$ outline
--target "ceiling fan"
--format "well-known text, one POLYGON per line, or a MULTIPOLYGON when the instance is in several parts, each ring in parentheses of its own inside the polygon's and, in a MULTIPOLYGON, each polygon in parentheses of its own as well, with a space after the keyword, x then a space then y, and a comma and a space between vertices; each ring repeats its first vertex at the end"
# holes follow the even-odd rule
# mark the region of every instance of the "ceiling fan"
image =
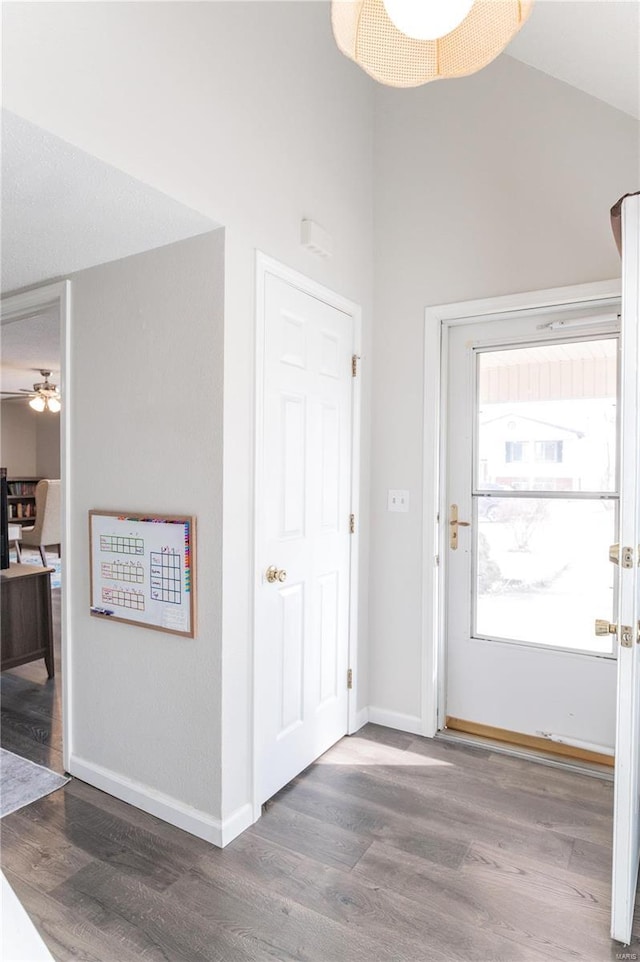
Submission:
POLYGON ((3 397, 30 397, 29 406, 37 412, 48 410, 55 414, 61 410, 61 396, 56 384, 52 383, 48 380, 52 372, 41 368, 40 373, 43 379, 43 382, 34 383, 32 392, 27 389, 21 389, 17 392, 2 392, 3 397))

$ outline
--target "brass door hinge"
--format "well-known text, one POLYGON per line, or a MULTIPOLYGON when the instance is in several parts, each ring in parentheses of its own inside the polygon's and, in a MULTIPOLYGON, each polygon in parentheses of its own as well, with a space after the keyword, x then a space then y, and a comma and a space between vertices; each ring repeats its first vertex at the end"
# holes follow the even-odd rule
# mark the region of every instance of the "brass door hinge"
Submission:
POLYGON ((631 626, 621 625, 619 631, 620 644, 622 647, 629 648, 633 646, 634 636, 633 628, 631 626))
POLYGON ((352 377, 356 377, 358 372, 357 371, 357 367, 358 357, 355 353, 352 357, 351 365, 352 369, 352 377))
POLYGON ((349 690, 353 689, 353 671, 352 669, 348 669, 347 674, 347 689, 349 690))
POLYGON ((350 514, 349 525, 349 529, 351 534, 355 534, 355 516, 354 514, 350 514))
POLYGON ((625 546, 621 548, 620 544, 617 543, 609 547, 609 560, 613 563, 625 569, 631 569, 634 565, 634 548, 625 546))

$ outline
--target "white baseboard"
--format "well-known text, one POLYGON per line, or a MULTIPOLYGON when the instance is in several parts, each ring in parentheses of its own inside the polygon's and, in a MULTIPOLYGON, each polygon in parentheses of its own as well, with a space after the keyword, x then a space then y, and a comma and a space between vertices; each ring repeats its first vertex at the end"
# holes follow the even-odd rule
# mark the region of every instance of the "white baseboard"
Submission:
POLYGON ((349 730, 348 734, 354 734, 370 721, 369 714, 369 708, 365 707, 356 713, 352 725, 349 730))
POLYGON ((253 811, 253 807, 249 802, 238 809, 228 817, 222 821, 221 830, 221 847, 224 847, 254 823, 253 811))
POLYGON ((222 848, 253 823, 252 806, 247 804, 222 821, 173 797, 107 769, 71 754, 68 770, 70 774, 101 790, 202 839, 222 848))
POLYGON ((407 715, 371 706, 368 710, 368 722, 401 731, 413 734, 421 735, 423 732, 423 725, 422 720, 419 716, 407 715))

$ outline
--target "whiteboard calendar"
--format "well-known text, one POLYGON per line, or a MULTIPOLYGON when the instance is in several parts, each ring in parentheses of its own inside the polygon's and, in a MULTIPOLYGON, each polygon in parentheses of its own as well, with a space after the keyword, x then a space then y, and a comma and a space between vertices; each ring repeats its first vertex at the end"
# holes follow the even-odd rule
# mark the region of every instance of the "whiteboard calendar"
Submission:
POLYGON ((90 612, 93 616, 140 625, 189 637, 195 635, 195 519, 188 517, 145 516, 124 512, 89 511, 91 582, 90 612))

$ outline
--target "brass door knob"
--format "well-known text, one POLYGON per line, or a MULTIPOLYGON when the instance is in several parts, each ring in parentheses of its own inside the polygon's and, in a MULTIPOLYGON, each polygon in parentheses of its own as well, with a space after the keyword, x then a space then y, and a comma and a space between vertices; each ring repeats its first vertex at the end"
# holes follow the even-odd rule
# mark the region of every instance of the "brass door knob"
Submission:
POLYGON ((618 625, 609 623, 608 620, 596 619, 595 624, 595 632, 596 636, 604 636, 610 634, 617 634, 618 625))
POLYGON ((267 570, 265 575, 267 582, 272 583, 278 582, 283 583, 286 581, 287 573, 285 569, 277 569, 277 567, 272 564, 267 570))

